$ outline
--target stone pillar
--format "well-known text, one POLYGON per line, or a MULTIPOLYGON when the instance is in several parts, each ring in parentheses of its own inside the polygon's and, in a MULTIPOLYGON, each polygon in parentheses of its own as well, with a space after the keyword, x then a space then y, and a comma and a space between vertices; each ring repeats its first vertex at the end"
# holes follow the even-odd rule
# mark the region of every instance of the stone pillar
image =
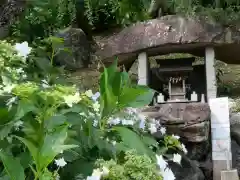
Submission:
POLYGON ((221 171, 224 170, 230 169, 232 165, 231 145, 230 130, 229 114, 228 103, 228 98, 216 98, 217 94, 216 76, 215 69, 215 53, 213 47, 207 47, 205 50, 205 57, 206 75, 207 99, 210 106, 211 112, 211 127, 212 149, 213 171, 213 180, 221 180, 221 171))
POLYGON ((215 67, 215 55, 214 48, 212 47, 207 47, 205 50, 205 58, 206 76, 206 83, 207 91, 206 89, 207 95, 207 99, 214 98, 216 98, 217 94, 216 78, 215 67))
POLYGON ((149 63, 148 58, 146 52, 143 52, 138 55, 138 85, 146 85, 147 87, 149 80, 149 63))
POLYGON ((226 170, 230 170, 232 167, 232 159, 231 146, 230 127, 228 98, 226 97, 222 97, 224 98, 217 98, 209 99, 209 103, 211 111, 211 129, 212 145, 212 149, 213 171, 213 180, 221 180, 221 171, 226 170))

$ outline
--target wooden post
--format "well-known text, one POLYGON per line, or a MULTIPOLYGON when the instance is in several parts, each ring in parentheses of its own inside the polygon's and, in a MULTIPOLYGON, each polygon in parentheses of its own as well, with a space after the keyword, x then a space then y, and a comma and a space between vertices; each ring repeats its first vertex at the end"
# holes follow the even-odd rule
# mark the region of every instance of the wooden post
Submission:
POLYGON ((149 80, 149 65, 148 58, 146 52, 143 52, 138 55, 138 85, 146 85, 147 87, 149 80))

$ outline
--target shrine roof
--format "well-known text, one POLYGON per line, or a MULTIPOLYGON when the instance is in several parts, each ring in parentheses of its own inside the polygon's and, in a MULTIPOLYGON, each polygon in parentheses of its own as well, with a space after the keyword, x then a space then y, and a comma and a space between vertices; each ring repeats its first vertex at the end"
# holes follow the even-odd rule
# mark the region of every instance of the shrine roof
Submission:
POLYGON ((209 46, 214 47, 216 60, 217 59, 230 64, 240 64, 240 29, 236 30, 232 30, 231 28, 225 28, 219 25, 220 24, 206 22, 201 20, 188 17, 182 17, 176 15, 166 16, 161 18, 137 23, 124 29, 117 34, 112 36, 107 39, 106 43, 96 54, 100 56, 103 62, 106 64, 112 63, 115 57, 118 57, 120 64, 124 64, 138 57, 136 56, 141 52, 146 52, 150 56, 165 55, 171 53, 186 53, 201 57, 205 57, 205 48, 209 46))

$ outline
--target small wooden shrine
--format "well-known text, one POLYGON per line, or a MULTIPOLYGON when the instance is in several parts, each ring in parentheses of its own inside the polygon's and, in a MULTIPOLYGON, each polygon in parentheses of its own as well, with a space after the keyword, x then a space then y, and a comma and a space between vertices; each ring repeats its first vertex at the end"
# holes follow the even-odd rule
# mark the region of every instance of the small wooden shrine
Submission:
MULTIPOLYGON (((193 70, 192 64, 194 60, 194 58, 182 58, 180 59, 172 59, 160 60, 156 60, 160 67, 158 67, 155 71, 157 77, 161 77, 158 79, 161 79, 163 84, 163 90, 168 96, 167 102, 173 102, 177 101, 180 102, 184 102, 188 101, 187 96, 187 91, 190 91, 190 84, 188 84, 188 79, 189 75, 193 70)), ((161 97, 161 93, 159 97, 158 96, 158 101, 163 102, 163 100, 161 97)))
MULTIPOLYGON (((157 78, 154 83, 158 82, 157 84, 161 85, 160 91, 158 88, 159 95, 153 100, 158 103, 162 103, 183 102, 190 102, 205 101, 204 93, 206 92, 201 90, 196 92, 196 83, 198 77, 194 75, 196 70, 193 66, 195 60, 194 56, 190 58, 165 59, 157 59, 156 61, 159 66, 151 68, 150 71, 153 73, 149 77, 151 82, 152 75, 157 78)), ((204 76, 204 72, 201 72, 200 76, 204 76)))

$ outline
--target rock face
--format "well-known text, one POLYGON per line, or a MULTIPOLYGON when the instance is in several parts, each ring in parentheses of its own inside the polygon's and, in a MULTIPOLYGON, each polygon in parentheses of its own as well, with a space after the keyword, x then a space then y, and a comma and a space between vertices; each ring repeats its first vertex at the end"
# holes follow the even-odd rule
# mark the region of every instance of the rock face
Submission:
POLYGON ((56 60, 57 64, 65 66, 66 69, 71 70, 75 70, 88 67, 90 63, 90 58, 91 46, 85 34, 81 29, 73 28, 68 28, 61 31, 57 34, 55 35, 58 37, 63 38, 64 42, 62 47, 59 48, 65 48, 69 49, 66 51, 62 51, 57 55, 56 60))
POLYGON ((5 1, 5 3, 1 4, 0 9, 0 39, 2 39, 6 38, 9 34, 9 29, 12 24, 21 13, 23 12, 26 5, 26 1, 24 0, 7 0, 9 1, 5 1))
MULTIPOLYGON (((142 110, 143 114, 151 118, 155 118, 160 120, 161 124, 167 128, 167 133, 172 134, 176 134, 180 136, 182 141, 186 146, 188 150, 187 157, 183 156, 182 167, 178 167, 175 163, 170 164, 172 169, 176 172, 176 180, 190 180, 194 179, 199 180, 212 180, 213 167, 212 166, 211 138, 209 122, 210 118, 210 110, 207 104, 196 103, 184 104, 175 103, 174 105, 165 104, 158 106, 146 108, 142 110), (178 113, 178 109, 183 110, 178 113)), ((232 112, 236 104, 233 100, 229 99, 230 113, 231 135, 232 156, 232 160, 233 168, 237 169, 240 173, 240 113, 236 113, 232 112)), ((159 138, 158 133, 156 133, 154 137, 159 138)))
POLYGON ((207 141, 209 138, 209 132, 210 124, 209 126, 210 114, 210 109, 207 103, 173 103, 171 104, 162 104, 158 105, 153 109, 147 109, 143 110, 143 114, 147 115, 148 116, 159 120, 161 124, 162 125, 167 128, 168 132, 171 134, 177 134, 187 141, 188 142, 194 142, 198 143, 200 142, 207 141))
MULTIPOLYGON (((181 141, 185 144, 188 149, 188 156, 182 155, 182 161, 180 166, 175 163, 168 162, 175 175, 177 180, 211 180, 206 177, 211 177, 211 171, 209 172, 207 167, 205 166, 209 165, 207 157, 210 152, 211 155, 211 144, 209 141, 210 127, 209 123, 210 117, 210 109, 207 103, 174 103, 170 104, 161 104, 153 107, 147 108, 142 110, 142 113, 147 116, 159 120, 160 124, 167 128, 167 134, 176 134, 181 137, 181 141)), ((156 133, 155 136, 157 138, 161 137, 160 133, 156 133)), ((210 165, 211 167, 211 160, 210 165)))
MULTIPOLYGON (((212 167, 209 172, 209 166, 212 166, 211 161, 208 157, 211 153, 210 126, 210 109, 207 103, 173 103, 171 104, 162 104, 158 105, 148 108, 142 110, 142 113, 147 116, 159 120, 160 124, 167 128, 167 134, 176 134, 180 136, 182 141, 186 146, 188 150, 188 156, 182 155, 182 159, 181 166, 174 163, 168 163, 175 174, 177 180, 211 180, 212 167)), ((161 137, 161 133, 153 134, 157 139, 161 137)))
POLYGON ((169 162, 169 165, 172 170, 173 171, 176 178, 176 180, 205 180, 204 174, 203 173, 199 167, 198 168, 198 163, 195 161, 190 160, 189 158, 184 155, 182 155, 182 157, 181 166, 175 163, 171 162, 169 162))
POLYGON ((139 52, 146 51, 149 56, 161 55, 171 53, 190 53, 194 55, 201 56, 205 56, 205 46, 214 46, 217 59, 229 63, 240 63, 238 55, 240 44, 234 33, 229 29, 225 29, 217 24, 211 24, 200 20, 172 15, 168 16, 165 16, 158 19, 154 19, 144 22, 137 23, 124 29, 116 35, 109 37, 106 44, 96 53, 102 57, 102 58, 105 63, 111 63, 115 56, 117 56, 120 63, 126 64, 129 60, 129 59, 136 58, 139 52))

